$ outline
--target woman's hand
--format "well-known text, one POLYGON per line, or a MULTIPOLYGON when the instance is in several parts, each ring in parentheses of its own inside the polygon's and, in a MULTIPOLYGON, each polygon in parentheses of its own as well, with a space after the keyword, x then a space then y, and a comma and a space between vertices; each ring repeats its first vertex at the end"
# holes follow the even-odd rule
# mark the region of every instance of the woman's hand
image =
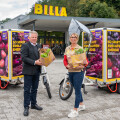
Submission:
POLYGON ((79 66, 74 68, 75 69, 83 69, 84 67, 84 65, 80 64, 79 66))
POLYGON ((85 65, 89 63, 88 62, 85 58, 83 61, 83 65, 84 63, 85 65))
POLYGON ((68 69, 72 69, 74 68, 70 65, 67 65, 66 68, 68 69))

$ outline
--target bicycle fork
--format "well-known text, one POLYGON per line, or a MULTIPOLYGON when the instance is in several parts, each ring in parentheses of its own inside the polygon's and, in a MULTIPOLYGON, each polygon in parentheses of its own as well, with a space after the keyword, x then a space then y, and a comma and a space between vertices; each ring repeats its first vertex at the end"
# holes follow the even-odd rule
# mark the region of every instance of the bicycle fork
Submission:
POLYGON ((68 77, 68 73, 67 75, 66 73, 65 78, 63 82, 63 90, 66 86, 66 81, 68 77))

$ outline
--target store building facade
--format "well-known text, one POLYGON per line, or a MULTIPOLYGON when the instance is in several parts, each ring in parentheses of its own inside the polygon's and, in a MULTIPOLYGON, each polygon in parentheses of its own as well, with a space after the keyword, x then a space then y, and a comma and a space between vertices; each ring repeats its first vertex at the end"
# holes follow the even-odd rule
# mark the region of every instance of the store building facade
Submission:
MULTIPOLYGON (((42 13, 41 11, 42 15, 38 14, 30 15, 20 15, 13 19, 9 20, 9 21, 2 24, 0 24, 0 29, 20 29, 31 30, 35 30, 39 33, 38 42, 43 45, 44 44, 48 45, 53 49, 55 54, 58 55, 63 54, 65 48, 69 43, 69 36, 68 29, 70 22, 72 18, 77 20, 85 25, 89 28, 99 28, 103 27, 114 28, 120 28, 120 19, 99 18, 81 17, 68 17, 66 16, 67 14, 64 7, 62 14, 59 14, 58 9, 59 8, 55 8, 56 10, 56 12, 54 14, 51 6, 51 12, 49 8, 49 14, 50 15, 46 15, 47 14, 44 10, 44 15, 42 10, 42 13)), ((44 9, 48 9, 48 6, 45 7, 44 9)), ((40 11, 39 9, 38 11, 40 11)))

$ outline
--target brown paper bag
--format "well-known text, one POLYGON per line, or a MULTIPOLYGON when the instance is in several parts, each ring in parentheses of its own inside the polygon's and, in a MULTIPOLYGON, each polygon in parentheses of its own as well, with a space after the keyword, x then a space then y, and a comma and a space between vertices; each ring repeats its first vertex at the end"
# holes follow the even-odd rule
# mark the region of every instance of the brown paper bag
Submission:
MULTIPOLYGON (((55 60, 55 57, 51 49, 50 52, 49 52, 47 57, 44 58, 40 57, 40 60, 45 67, 46 65, 46 67, 50 64, 55 60)), ((42 52, 43 54, 43 50, 42 48, 42 52)), ((41 55, 41 51, 40 49, 40 53, 41 55)), ((44 50, 45 50, 45 49, 44 48, 44 50)))
POLYGON ((77 67, 81 64, 87 64, 86 53, 80 53, 82 54, 72 55, 68 58, 68 63, 73 66, 73 68, 77 67))

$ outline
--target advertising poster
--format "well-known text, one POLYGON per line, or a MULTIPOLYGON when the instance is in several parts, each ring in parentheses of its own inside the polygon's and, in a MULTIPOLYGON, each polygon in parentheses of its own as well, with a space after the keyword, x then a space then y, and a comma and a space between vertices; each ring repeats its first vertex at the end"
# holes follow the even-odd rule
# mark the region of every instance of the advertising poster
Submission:
MULTIPOLYGON (((103 33, 102 30, 95 30, 97 31, 92 31, 93 37, 90 47, 88 55, 88 59, 90 67, 91 68, 87 69, 86 74, 86 76, 94 77, 102 79, 102 46, 103 36, 102 38, 103 33)), ((83 48, 88 48, 89 43, 89 39, 87 34, 85 32, 84 35, 83 48)))
POLYGON ((114 31, 111 30, 107 31, 107 78, 110 79, 116 78, 120 78, 120 31, 114 31))
POLYGON ((8 32, 6 31, 2 31, 4 32, 0 32, 0 76, 3 76, 8 77, 8 32))
POLYGON ((16 31, 18 32, 12 32, 12 44, 13 58, 13 77, 17 76, 22 75, 22 65, 21 52, 20 53, 21 49, 22 44, 23 44, 28 41, 29 41, 29 37, 28 39, 29 35, 29 32, 23 32, 25 31, 20 32, 16 31))

